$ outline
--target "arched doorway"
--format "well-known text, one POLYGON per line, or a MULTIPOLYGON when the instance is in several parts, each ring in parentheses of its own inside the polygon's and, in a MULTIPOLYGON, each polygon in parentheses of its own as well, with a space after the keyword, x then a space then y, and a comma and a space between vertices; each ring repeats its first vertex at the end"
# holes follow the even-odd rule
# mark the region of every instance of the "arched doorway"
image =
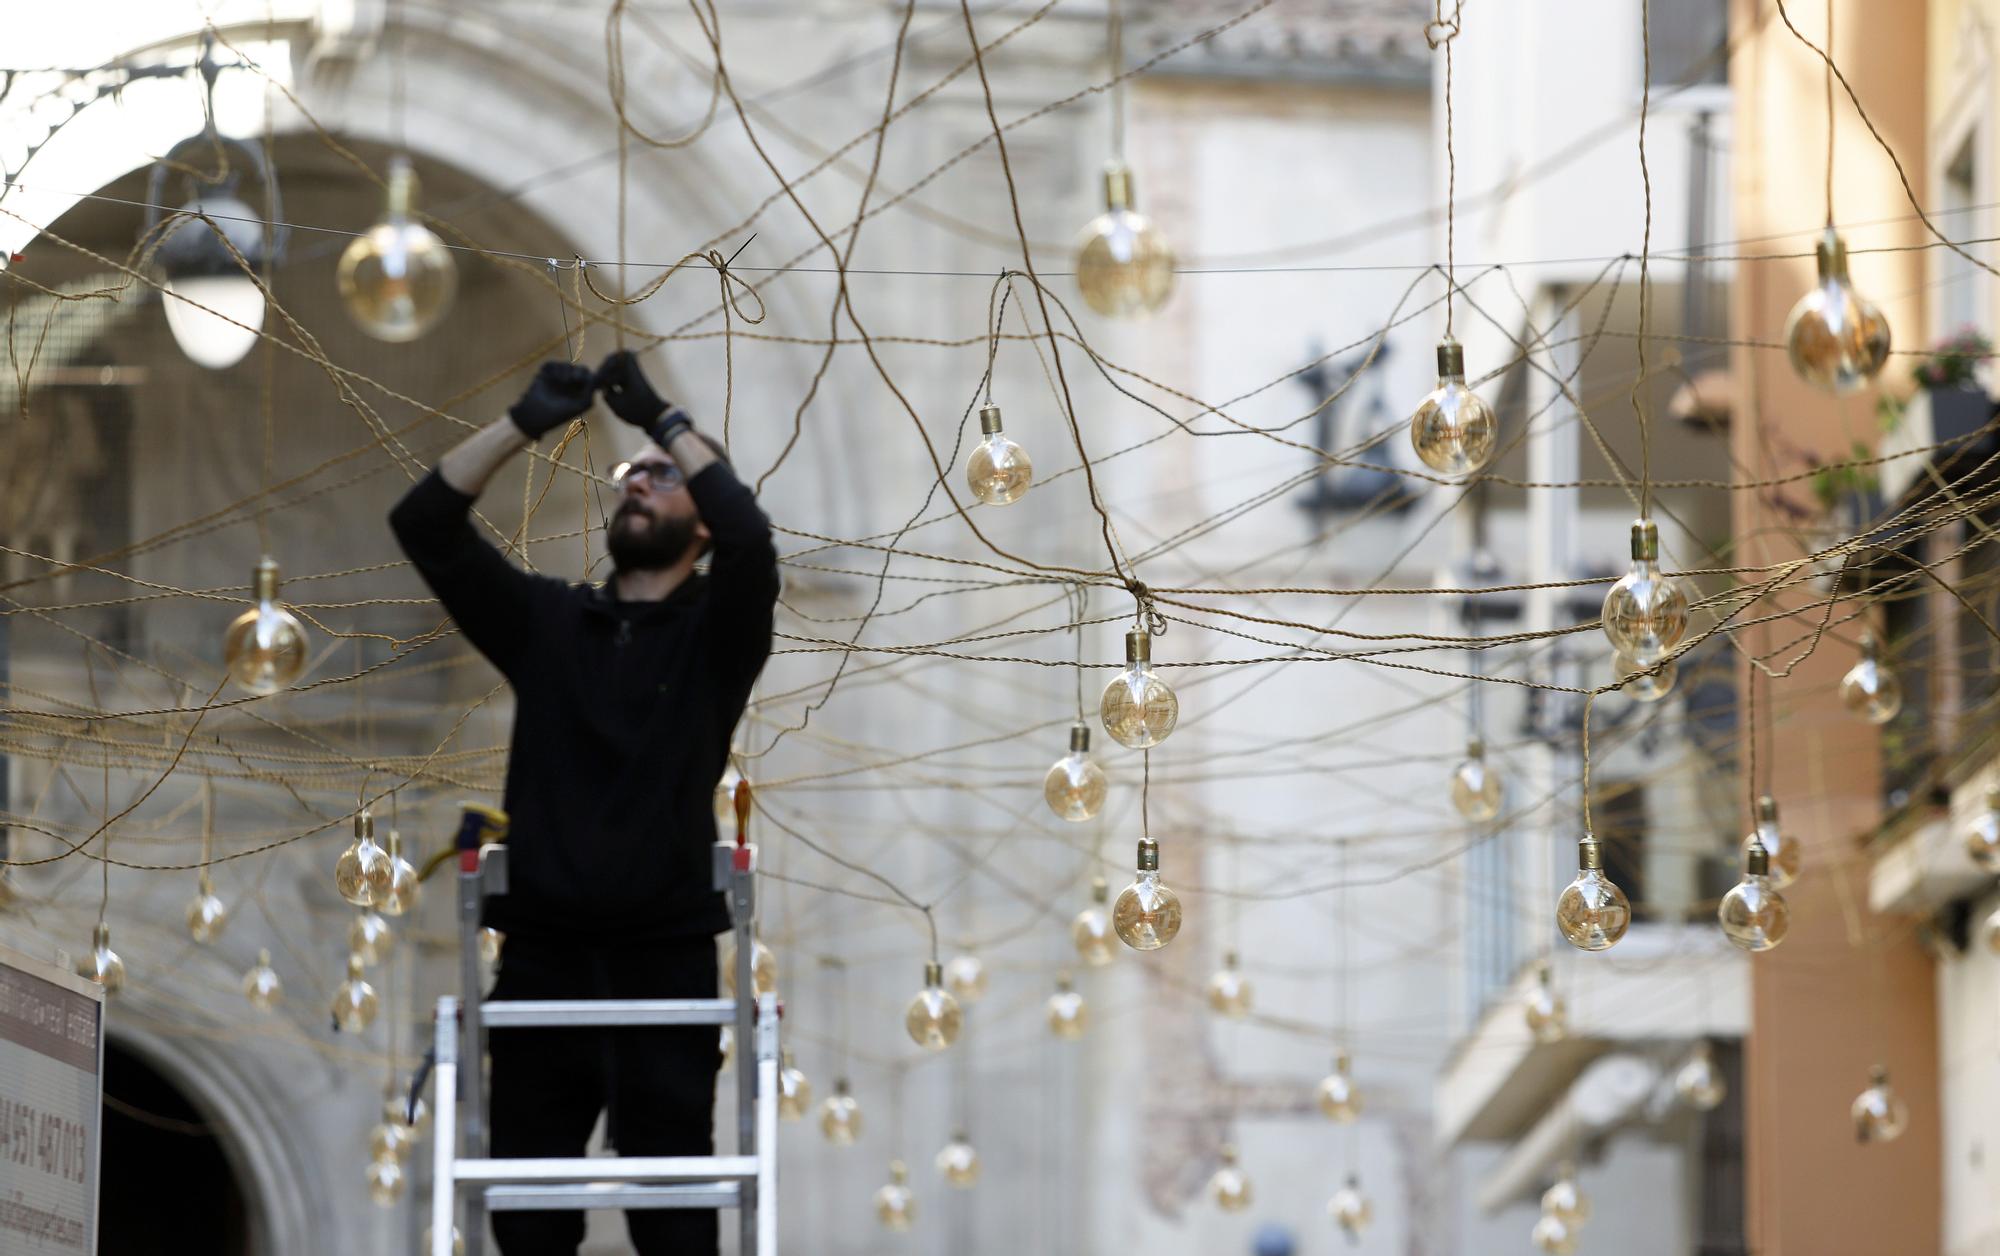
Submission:
POLYGON ((113 1038, 106 1041, 99 1220, 99 1250, 124 1256, 179 1256, 196 1252, 211 1256, 249 1256, 253 1252, 248 1200, 225 1147, 224 1135, 170 1078, 113 1038))

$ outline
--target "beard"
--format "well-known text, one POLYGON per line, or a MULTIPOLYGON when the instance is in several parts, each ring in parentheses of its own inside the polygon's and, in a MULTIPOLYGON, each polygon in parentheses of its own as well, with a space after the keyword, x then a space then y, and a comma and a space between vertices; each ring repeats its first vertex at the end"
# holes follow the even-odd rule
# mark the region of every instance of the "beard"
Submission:
POLYGON ((621 503, 613 514, 606 542, 615 570, 658 570, 672 566, 681 560, 695 540, 696 520, 691 516, 655 517, 634 501, 628 500, 621 503))

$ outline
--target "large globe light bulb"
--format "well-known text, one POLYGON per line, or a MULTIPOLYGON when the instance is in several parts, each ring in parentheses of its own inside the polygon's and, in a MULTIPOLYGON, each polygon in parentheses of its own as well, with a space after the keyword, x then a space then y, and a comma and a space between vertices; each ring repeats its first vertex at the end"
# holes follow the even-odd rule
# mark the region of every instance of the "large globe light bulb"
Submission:
POLYGON ((387 179, 387 199, 384 218, 348 245, 340 260, 337 276, 340 295, 358 326, 373 338, 392 343, 412 342, 436 326, 450 306, 456 289, 456 266, 449 250, 428 228, 413 219, 418 183, 409 159, 399 156, 391 162, 387 179))
POLYGON ((1965 845, 1969 858, 1983 870, 1990 873, 2000 873, 2000 784, 1987 788, 1983 809, 1966 832, 1965 845))
POLYGON ((1332 1071, 1317 1085, 1316 1096, 1319 1107, 1327 1118, 1341 1124, 1350 1124, 1358 1118, 1362 1105, 1360 1095, 1352 1079, 1350 1057, 1343 1051, 1335 1058, 1332 1071))
POLYGON ((1004 433, 1000 407, 988 401, 980 410, 980 424, 984 439, 971 450, 966 466, 966 476, 969 489, 978 501, 987 505, 1004 506, 1019 501, 1031 485, 1033 473, 1032 462, 1025 450, 1004 433))
POLYGON ((1210 1192, 1219 1209, 1226 1212, 1239 1212, 1250 1206, 1253 1197, 1250 1182, 1238 1164, 1236 1148, 1224 1145, 1220 1152, 1220 1164, 1208 1183, 1210 1192))
POLYGON ((116 994, 125 986, 126 970, 123 961, 111 947, 109 925, 100 920, 94 927, 92 948, 79 963, 77 969, 79 975, 102 986, 107 995, 116 994))
POLYGON ((1150 634, 1143 630, 1131 630, 1125 636, 1127 665, 1106 687, 1101 697, 1100 715, 1107 732, 1123 746, 1142 750, 1160 744, 1173 730, 1178 720, 1178 700, 1172 689, 1157 674, 1151 665, 1150 634))
POLYGON ((1093 903, 1078 913, 1071 923, 1071 938, 1078 957, 1087 965, 1097 968, 1111 963, 1116 953, 1112 942, 1115 937, 1107 909, 1109 901, 1108 886, 1101 877, 1093 879, 1093 903))
POLYGON ((941 1051, 951 1046, 959 1034, 963 1021, 963 1014, 957 999, 942 987, 943 975, 942 965, 933 962, 926 964, 924 986, 912 999, 906 1012, 905 1027, 911 1039, 926 1050, 941 1051))
POLYGON ((1787 888, 1796 881, 1803 864, 1802 843, 1794 836, 1783 832, 1779 825, 1777 803, 1771 795, 1761 795, 1757 801, 1757 822, 1751 833, 1745 836, 1742 846, 1747 860, 1750 845, 1762 845, 1768 854, 1769 878, 1772 885, 1781 890, 1787 888))
POLYGON ((1093 818, 1101 809, 1107 794, 1107 778, 1102 768, 1090 755, 1090 730, 1087 724, 1078 721, 1071 729, 1069 753, 1052 765, 1045 776, 1044 798, 1052 812, 1065 821, 1080 822, 1093 818))
POLYGON ((934 1162, 937 1170, 951 1186, 961 1189, 969 1188, 977 1182, 981 1167, 980 1157, 963 1129, 954 1132, 950 1141, 939 1151, 934 1162))
POLYGON ((267 1014, 275 1010, 283 999, 283 989, 281 980, 271 965, 269 950, 260 950, 256 964, 245 973, 241 985, 245 998, 256 1011, 267 1014))
POLYGON ((228 916, 227 906, 215 893, 209 877, 204 872, 199 880, 197 897, 190 903, 186 913, 186 921, 190 935, 196 943, 206 945, 216 940, 226 927, 228 916))
POLYGON ((1629 902, 1624 892, 1604 876, 1601 847, 1595 836, 1587 833, 1579 843, 1579 869, 1576 877, 1560 894, 1556 909, 1557 925, 1564 938, 1577 948, 1588 951, 1603 951, 1616 944, 1624 935, 1630 923, 1631 913, 1629 902))
POLYGON ((1345 1183, 1330 1199, 1328 1205, 1328 1213, 1352 1243, 1359 1243, 1372 1221, 1372 1205, 1367 1195, 1361 1189, 1356 1175, 1350 1174, 1345 1183))
POLYGON ((1726 1082, 1715 1062, 1711 1045, 1704 1040, 1697 1043, 1692 1053, 1676 1073, 1674 1081, 1676 1094, 1685 1102, 1698 1111, 1712 1111, 1721 1104, 1727 1093, 1726 1082))
POLYGON ((907 1184, 907 1169, 901 1160, 893 1160, 890 1165, 891 1180, 876 1192, 874 1199, 878 1220, 887 1229, 898 1232, 908 1231, 913 1225, 916 1209, 913 1193, 907 1184))
POLYGON ((223 646, 225 665, 232 679, 246 692, 263 697, 290 687, 303 673, 307 660, 306 632, 297 617, 277 604, 281 576, 277 562, 266 555, 253 571, 254 606, 234 619, 226 628, 223 646))
POLYGON ((1907 1127, 1909 1116, 1907 1105, 1890 1085, 1887 1070, 1878 1065, 1871 1069, 1871 1084, 1853 1102, 1851 1109, 1857 1140, 1863 1144, 1890 1142, 1901 1136, 1907 1127))
POLYGON ((1080 1038, 1088 1027, 1088 1006, 1083 995, 1075 990, 1067 976, 1060 976, 1056 990, 1045 1003, 1045 1018, 1051 1032, 1057 1039, 1072 1040, 1080 1038))
POLYGON ((390 896, 394 882, 393 862, 388 855, 374 840, 374 823, 372 812, 365 808, 356 814, 354 822, 354 840, 338 859, 334 875, 336 890, 348 903, 360 908, 372 908, 390 896))
POLYGON ((1849 277, 1846 245, 1830 225, 1816 247, 1818 283, 1795 304, 1787 322, 1786 339, 1793 370, 1806 382, 1835 396, 1855 392, 1881 371, 1890 350, 1890 325, 1878 307, 1855 292, 1849 277))
POLYGON ((1087 224, 1078 241, 1076 268, 1078 286, 1087 304, 1100 315, 1123 318, 1140 317, 1154 313, 1166 303, 1174 287, 1174 252, 1160 232, 1134 208, 1130 170, 1115 162, 1107 167, 1104 178, 1107 210, 1087 224))
POLYGON ((859 1139, 862 1126, 862 1116, 859 1104, 851 1093, 847 1079, 843 1077, 835 1081, 833 1093, 821 1104, 820 1125, 824 1137, 834 1146, 851 1146, 859 1139))
POLYGON ((374 1022, 379 1006, 379 998, 373 988, 365 979, 362 956, 350 953, 347 965, 347 977, 336 989, 332 1003, 332 1016, 339 1029, 353 1033, 363 1032, 374 1022))
POLYGON ((1651 520, 1641 519, 1632 524, 1631 541, 1632 568, 1608 592, 1602 609, 1602 628, 1616 651, 1641 666, 1659 661, 1679 644, 1687 628, 1688 602, 1677 581, 1663 575, 1659 567, 1659 539, 1657 527, 1651 520))
POLYGON ((978 956, 969 953, 956 956, 945 965, 946 986, 964 1007, 978 1002, 986 994, 989 984, 989 977, 983 962, 978 956))
POLYGON ((1459 478, 1479 471, 1491 458, 1497 442, 1498 422, 1493 410, 1466 384, 1463 346, 1448 337, 1437 346, 1438 382, 1436 388, 1423 399, 1410 419, 1410 436, 1415 451, 1426 466, 1443 475, 1459 478))
POLYGON ((1488 763, 1483 739, 1475 737, 1468 742, 1466 758, 1457 765, 1452 776, 1451 793, 1453 805, 1462 817, 1473 823, 1485 823, 1498 817, 1505 793, 1502 778, 1488 763))
POLYGON ((1568 1163, 1559 1167, 1557 1180, 1541 1195, 1541 1206, 1544 1214, 1557 1217, 1574 1228, 1588 1220, 1591 1210, 1590 1202, 1576 1181, 1574 1167, 1568 1163))
POLYGON ((1241 1019, 1248 1016, 1253 1007, 1253 986, 1239 969, 1237 954, 1233 951, 1225 954, 1222 968, 1212 974, 1207 985, 1207 998, 1211 1010, 1229 1019, 1241 1019))
POLYGON ((1122 942, 1136 950, 1154 950, 1164 946, 1176 936, 1182 924, 1182 909, 1177 895, 1160 881, 1157 843, 1147 837, 1139 843, 1135 881, 1120 892, 1112 911, 1113 928, 1122 942))
POLYGON ((779 1077, 778 1112, 780 1119, 793 1121, 802 1120, 811 1106, 811 1086, 807 1075, 794 1062, 791 1053, 787 1048, 782 1055, 782 1067, 779 1077))
POLYGON ((1886 724, 1900 712, 1903 704, 1903 689, 1895 672, 1881 660, 1879 640, 1871 633, 1866 633, 1861 640, 1861 657, 1845 675, 1840 686, 1841 701, 1851 713, 1875 725, 1886 724))
POLYGON ((1551 1044, 1561 1041, 1567 1034, 1567 1011, 1565 1002, 1553 987, 1551 970, 1545 962, 1537 966, 1537 982, 1529 990, 1523 1004, 1523 1015, 1525 1024, 1536 1041, 1543 1044, 1551 1044))
POLYGON ((257 342, 266 312, 266 299, 245 267, 256 268, 264 256, 264 224, 252 208, 231 194, 199 197, 180 207, 183 214, 205 213, 213 224, 185 216, 166 230, 153 257, 162 274, 162 300, 168 327, 180 349, 193 363, 211 369, 224 369, 242 360, 257 342), (239 263, 222 241, 225 237, 244 261, 239 263))

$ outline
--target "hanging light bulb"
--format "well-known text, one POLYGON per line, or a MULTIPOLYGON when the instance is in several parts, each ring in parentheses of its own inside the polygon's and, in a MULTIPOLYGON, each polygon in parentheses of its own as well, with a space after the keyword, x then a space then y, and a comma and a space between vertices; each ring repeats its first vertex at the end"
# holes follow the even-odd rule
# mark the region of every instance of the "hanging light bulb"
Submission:
POLYGON ((1672 652, 1686 632, 1688 612, 1687 599, 1678 582, 1662 574, 1658 563, 1660 546, 1657 526, 1649 518, 1634 521, 1631 532, 1631 569, 1608 591, 1602 608, 1601 624, 1615 651, 1638 664, 1651 665, 1672 652))
POLYGON ((228 916, 227 905, 215 894, 209 875, 204 871, 199 878, 198 893, 187 909, 186 920, 189 933, 196 943, 206 945, 216 940, 226 927, 228 916))
POLYGON ((1079 957, 1087 966, 1099 967, 1111 963, 1116 952, 1112 943, 1114 935, 1106 906, 1109 900, 1108 886, 1102 877, 1095 877, 1092 883, 1093 904, 1080 911, 1072 921, 1071 934, 1073 945, 1079 957))
POLYGON ((1536 1041, 1545 1044, 1559 1042, 1566 1036, 1567 1026, 1566 1004, 1553 988, 1551 970, 1547 962, 1537 964, 1537 981, 1527 994, 1523 1007, 1524 1020, 1536 1041))
POLYGON ((1240 1212, 1252 1203, 1252 1189, 1247 1177, 1238 1165, 1236 1148, 1232 1145, 1224 1145, 1219 1152, 1220 1164, 1209 1181, 1209 1192, 1219 1208, 1226 1212, 1240 1212))
POLYGON ((954 1132, 949 1142, 940 1150, 935 1159, 935 1168, 950 1186, 962 1189, 969 1188, 977 1182, 981 1169, 981 1162, 976 1150, 963 1130, 954 1132))
POLYGON ((501 930, 482 926, 477 935, 477 942, 480 959, 490 966, 499 962, 506 937, 501 930))
POLYGON ((732 1064, 735 1039, 733 1028, 729 1026, 724 1026, 719 1029, 718 1040, 719 1070, 728 1070, 732 1064))
POLYGON ((255 606, 236 617, 226 628, 223 646, 225 665, 232 679, 245 691, 263 697, 288 688, 300 678, 307 661, 307 644, 305 630, 295 615, 277 604, 281 573, 277 562, 267 555, 257 563, 253 579, 255 606))
POLYGON ((1347 1052, 1341 1051, 1334 1059, 1332 1071, 1318 1085, 1316 1093, 1319 1107, 1328 1118, 1340 1124, 1350 1124, 1357 1119, 1362 1107, 1361 1098, 1351 1076, 1351 1062, 1347 1052))
POLYGON ((735 763, 733 757, 726 766, 714 790, 713 805, 718 837, 726 837, 734 834, 736 827, 735 799, 736 787, 744 778, 735 763))
POLYGON ((989 980, 986 968, 977 955, 967 953, 956 956, 945 965, 946 986, 963 1006, 969 1006, 981 1000, 988 990, 989 980))
POLYGON ((1802 380, 1835 396, 1854 392, 1879 373, 1890 350, 1891 337, 1889 323, 1879 308, 1856 293, 1850 281, 1845 243, 1830 223, 1816 247, 1818 283, 1795 304, 1788 318, 1786 335, 1791 365, 1802 380))
POLYGON ((420 1095, 414 1099, 414 1114, 403 1096, 396 1094, 392 1089, 385 1094, 382 1112, 382 1121, 402 1127, 412 1143, 420 1138, 427 1128, 429 1113, 427 1105, 420 1095))
POLYGON ((1253 988, 1248 979, 1239 971, 1237 954, 1232 951, 1225 954, 1223 966, 1211 976, 1207 985, 1207 999, 1212 1010, 1218 1014, 1231 1019, 1243 1019, 1252 1010, 1253 988))
POLYGON ((1965 847, 1970 858, 1983 870, 1989 873, 2000 873, 2000 785, 1990 785, 1986 791, 1984 808, 1965 834, 1965 847))
POLYGON ((370 1132, 370 1143, 371 1157, 377 1160, 390 1159, 400 1164, 407 1162, 414 1140, 407 1129, 399 1124, 385 1121, 377 1124, 370 1132))
POLYGON ((885 1228, 898 1232, 908 1231, 913 1225, 916 1209, 913 1193, 907 1184, 907 1168, 900 1159, 890 1161, 890 1181, 876 1192, 874 1199, 878 1219, 885 1228))
POLYGON ((79 975, 102 986, 107 995, 116 994, 124 988, 126 974, 125 965, 116 952, 111 949, 108 923, 101 920, 94 927, 92 948, 78 965, 79 975))
POLYGON ((1088 305, 1100 315, 1123 318, 1147 316, 1159 310, 1170 297, 1175 282, 1173 250, 1158 230, 1135 209, 1130 171, 1119 162, 1108 164, 1104 176, 1106 211, 1091 221, 1080 236, 1075 267, 1079 288, 1088 305))
POLYGON ((2000 908, 1996 908, 1985 920, 1981 929, 1988 950, 1995 954, 2000 954, 2000 908))
POLYGON ((394 871, 389 855, 374 841, 374 824, 372 812, 363 807, 355 816, 353 841, 337 862, 335 872, 336 889, 345 900, 356 907, 373 908, 386 899, 392 891, 394 871))
POLYGON ((1453 804, 1462 817, 1473 823, 1483 823, 1493 820, 1501 810, 1504 788, 1500 775, 1488 765, 1484 740, 1476 736, 1469 739, 1465 759, 1458 764, 1453 773, 1451 791, 1453 804))
MULTIPOLYGON (((777 993, 778 971, 774 954, 761 940, 753 935, 751 961, 753 988, 758 997, 777 993)), ((723 985, 729 997, 735 997, 737 990, 737 956, 732 934, 719 949, 719 955, 723 985)))
POLYGON ((782 1051, 782 1066, 779 1078, 778 1113, 781 1119, 794 1121, 803 1119, 811 1105, 811 1087, 808 1077, 795 1065, 790 1049, 782 1051))
POLYGON ((1156 950, 1170 942, 1178 932, 1182 922, 1182 908, 1177 895, 1160 880, 1157 842, 1148 837, 1139 841, 1135 881, 1120 892, 1113 907, 1112 920, 1115 933, 1127 946, 1144 951, 1156 950))
POLYGON ((1438 386, 1423 399, 1410 420, 1410 435, 1415 452, 1428 467, 1444 476, 1461 477, 1477 472, 1491 459, 1497 441, 1498 423, 1495 413, 1466 383, 1463 346, 1448 336, 1437 345, 1438 386))
POLYGON ((345 1032, 360 1033, 369 1028, 376 1016, 379 1005, 378 995, 364 977, 364 962, 359 954, 350 954, 347 963, 347 977, 336 989, 332 1003, 332 1016, 337 1027, 345 1032))
POLYGON ((1559 1166, 1557 1180, 1541 1195, 1541 1206, 1545 1215, 1557 1217, 1572 1228, 1580 1226, 1589 1219, 1591 1209, 1589 1200, 1576 1181, 1574 1165, 1564 1163, 1559 1166))
POLYGON ((1769 853, 1753 831, 1745 849, 1743 878, 1723 896, 1718 908, 1718 920, 1727 939, 1740 949, 1755 953, 1771 950, 1782 942, 1789 928, 1789 907, 1771 881, 1769 853))
POLYGON ((1796 837, 1782 832, 1779 826, 1777 804, 1770 795, 1760 795, 1757 804, 1757 824, 1742 844, 1746 860, 1751 844, 1761 844, 1768 854, 1769 878, 1772 886, 1780 890, 1788 888, 1797 878, 1802 866, 1803 853, 1802 845, 1796 837))
POLYGON ((1331 1198, 1328 1205, 1329 1214, 1351 1242, 1359 1243, 1372 1221, 1372 1204, 1359 1184, 1357 1175, 1350 1173, 1345 1183, 1331 1198))
POLYGON ((456 267, 449 250, 428 228, 413 218, 418 182, 408 157, 398 156, 389 163, 385 217, 347 246, 340 259, 337 276, 339 293, 356 323, 367 335, 391 343, 406 343, 433 329, 449 308, 456 290, 456 267))
POLYGON ((1657 702, 1670 694, 1676 683, 1678 675, 1678 660, 1670 659, 1649 665, 1637 663, 1630 655, 1620 652, 1614 655, 1612 666, 1612 677, 1622 679, 1621 692, 1634 701, 1645 703, 1657 702))
POLYGON ((377 1206, 387 1208, 393 1206, 400 1198, 406 1186, 406 1176, 400 1163, 392 1158, 377 1158, 370 1161, 365 1177, 370 1198, 377 1206))
POLYGON ((1125 634, 1127 666, 1104 689, 1100 706, 1101 719, 1109 735, 1127 748, 1144 749, 1160 744, 1173 730, 1178 720, 1178 701, 1172 689, 1157 674, 1151 665, 1150 636, 1145 630, 1131 630, 1125 634))
POLYGON ((1086 1030, 1088 1021, 1088 1006, 1083 996, 1073 989, 1067 974, 1058 977, 1056 989, 1046 1002, 1046 1019, 1052 1034, 1059 1039, 1072 1040, 1080 1038, 1086 1030))
POLYGON ((1898 714, 1903 704, 1903 688, 1894 670, 1881 661, 1879 640, 1871 632, 1862 634, 1861 657, 1845 675, 1840 686, 1841 700, 1849 712, 1875 725, 1886 724, 1898 714))
POLYGON ((267 1014, 273 1011, 283 1002, 282 982, 270 963, 269 950, 259 950, 256 964, 245 972, 241 986, 245 998, 256 1011, 267 1014))
POLYGON ((962 1028, 963 1014, 957 1000, 942 987, 942 966, 932 961, 925 966, 924 987, 913 997, 906 1012, 905 1026, 910 1038, 920 1046, 932 1051, 941 1051, 952 1045, 962 1028))
MULTIPOLYGON (((465 1245, 459 1229, 454 1225, 451 1231, 452 1256, 465 1256, 465 1245)), ((432 1242, 433 1232, 431 1227, 427 1224, 422 1232, 418 1252, 426 1256, 432 1251, 432 1242)))
POLYGON ((1107 780, 1103 768, 1089 755, 1090 731, 1087 724, 1079 721, 1071 728, 1069 753, 1050 766, 1044 782, 1044 798, 1057 817, 1072 822, 1085 821, 1097 815, 1106 798, 1107 780))
POLYGON ((400 832, 392 827, 389 832, 386 852, 390 861, 391 874, 388 892, 376 906, 384 916, 399 917, 415 910, 420 900, 421 884, 417 870, 402 854, 400 832))
POLYGON ((1878 1065, 1871 1068, 1871 1084, 1851 1104, 1851 1116, 1855 1126, 1857 1141, 1864 1144, 1890 1142, 1901 1136, 1908 1126, 1908 1107, 1890 1085, 1887 1069, 1878 1065))
POLYGON ((350 926, 349 934, 350 948, 367 965, 374 965, 385 959, 393 951, 394 935, 386 921, 375 911, 365 911, 358 914, 350 926))
POLYGON ((1032 481, 1032 462, 1025 450, 1004 433, 1000 407, 989 401, 980 409, 980 424, 984 439, 972 449, 966 465, 966 476, 969 489, 979 502, 994 506, 1005 506, 1018 501, 1027 491, 1032 481))
POLYGON ((1722 1103, 1727 1093, 1726 1081, 1714 1060, 1712 1046, 1705 1040, 1697 1042, 1691 1054, 1676 1073, 1674 1082, 1677 1095, 1685 1102, 1698 1111, 1712 1111, 1722 1103))
POLYGON ((1577 1249, 1577 1237, 1575 1225, 1553 1214, 1544 1213, 1537 1221, 1531 1232, 1531 1240, 1536 1250, 1549 1256, 1573 1256, 1577 1249))
POLYGON ((1626 894, 1604 876, 1601 847, 1594 834, 1587 832, 1579 843, 1579 868, 1577 876, 1561 893, 1556 908, 1556 922, 1565 939, 1578 948, 1587 951, 1603 951, 1616 944, 1624 935, 1630 923, 1630 906, 1626 894))
POLYGON ((851 1095, 847 1079, 843 1077, 835 1080, 833 1092, 822 1103, 820 1113, 820 1128, 827 1141, 837 1146, 851 1146, 858 1140, 862 1126, 862 1115, 858 1101, 851 1095))

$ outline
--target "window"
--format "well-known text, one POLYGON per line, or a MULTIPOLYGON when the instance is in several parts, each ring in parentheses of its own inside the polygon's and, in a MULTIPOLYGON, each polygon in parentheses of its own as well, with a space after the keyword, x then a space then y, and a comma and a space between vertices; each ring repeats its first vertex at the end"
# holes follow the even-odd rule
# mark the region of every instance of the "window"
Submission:
MULTIPOLYGON (((1939 253, 1943 271, 1940 278, 1938 339, 1949 337, 1966 328, 1982 329, 1986 320, 1982 317, 1981 297, 1985 289, 1978 266, 1949 249, 1939 253)), ((1983 235, 1978 214, 1978 171, 1974 141, 1976 132, 1962 143, 1945 172, 1941 200, 1940 227, 1951 239, 1965 239, 1983 235)))
POLYGON ((1646 0, 1651 46, 1651 85, 1657 88, 1699 84, 1722 85, 1727 84, 1728 0, 1646 0))

